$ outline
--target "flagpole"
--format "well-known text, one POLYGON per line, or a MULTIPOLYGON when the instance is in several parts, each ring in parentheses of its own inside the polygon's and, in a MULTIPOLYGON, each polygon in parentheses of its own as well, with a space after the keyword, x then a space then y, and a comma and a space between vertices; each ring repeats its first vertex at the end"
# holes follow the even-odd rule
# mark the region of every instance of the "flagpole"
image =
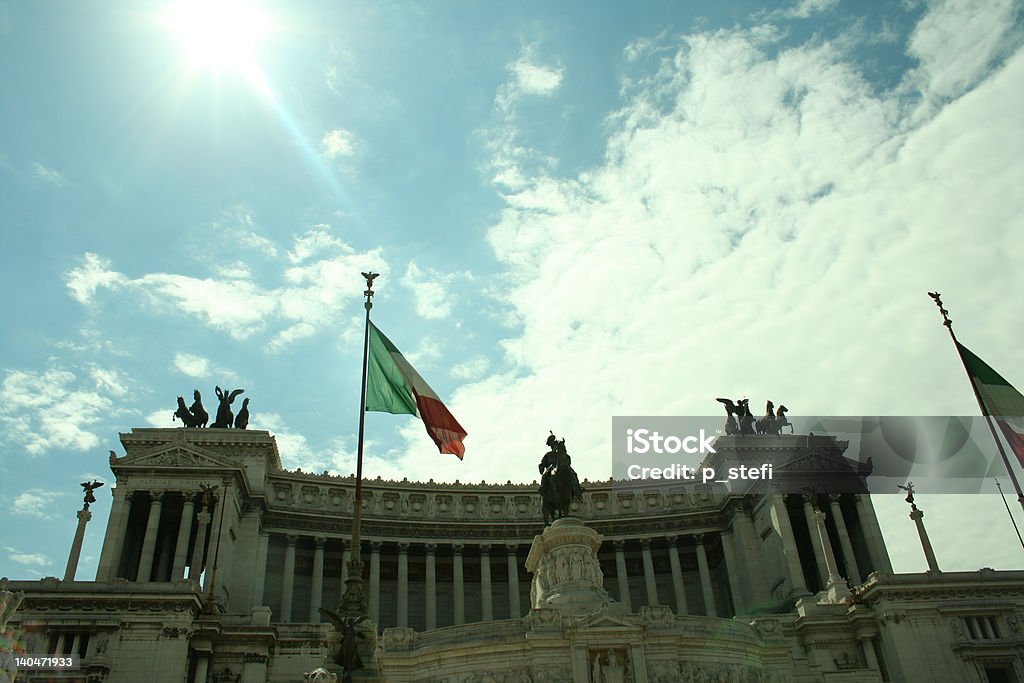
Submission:
POLYGON ((363 293, 366 298, 364 304, 365 311, 363 357, 362 366, 355 488, 355 495, 352 528, 352 543, 351 558, 349 562, 345 589, 338 612, 347 617, 368 617, 367 599, 363 588, 361 550, 362 473, 367 384, 370 314, 372 308, 373 286, 374 279, 380 275, 372 272, 362 272, 367 288, 363 293))
POLYGON ((930 296, 938 307, 943 319, 943 324, 947 329, 956 349, 968 378, 977 401, 993 439, 995 442, 1005 468, 1017 494, 1018 503, 1024 508, 1024 493, 1013 471, 1006 453, 991 420, 991 416, 970 373, 968 366, 952 328, 952 321, 948 316, 948 310, 943 307, 939 292, 928 292, 930 296))
POLYGON ((1002 501, 1017 535, 1023 549, 1024 547, 1024 537, 1022 537, 1020 530, 1016 522, 1006 501, 999 482, 998 479, 994 479, 996 485, 999 492, 1000 497, 1002 501))

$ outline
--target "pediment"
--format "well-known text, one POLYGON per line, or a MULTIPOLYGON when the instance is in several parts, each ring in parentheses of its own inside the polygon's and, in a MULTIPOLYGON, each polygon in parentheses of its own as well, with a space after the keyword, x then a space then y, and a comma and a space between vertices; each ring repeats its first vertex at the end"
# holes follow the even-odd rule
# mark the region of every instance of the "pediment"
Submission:
POLYGON ((237 465, 219 456, 187 443, 172 443, 159 446, 145 452, 133 454, 117 460, 116 465, 122 467, 206 467, 222 469, 227 468, 235 469, 237 465))
POLYGON ((581 629, 594 630, 610 630, 635 629, 637 625, 635 617, 614 615, 606 610, 602 610, 588 617, 577 624, 577 630, 581 629))
POLYGON ((811 451, 789 459, 781 463, 777 461, 774 465, 774 470, 782 472, 838 472, 859 473, 864 466, 859 462, 848 459, 842 456, 820 451, 811 451))

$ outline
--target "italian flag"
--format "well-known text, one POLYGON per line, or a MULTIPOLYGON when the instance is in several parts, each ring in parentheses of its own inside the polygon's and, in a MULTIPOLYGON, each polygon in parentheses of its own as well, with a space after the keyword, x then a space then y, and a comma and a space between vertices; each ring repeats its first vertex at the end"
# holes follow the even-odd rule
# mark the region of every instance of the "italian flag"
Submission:
POLYGON ((428 434, 442 453, 451 453, 462 459, 465 451, 463 439, 468 435, 437 395, 391 341, 370 321, 369 326, 369 348, 366 405, 366 411, 414 415, 423 420, 428 434))
POLYGON ((967 367, 970 378, 977 390, 983 405, 983 412, 993 417, 1003 433, 1008 443, 1020 462, 1024 467, 1024 396, 1011 385, 991 367, 964 346, 957 343, 959 351, 967 367))

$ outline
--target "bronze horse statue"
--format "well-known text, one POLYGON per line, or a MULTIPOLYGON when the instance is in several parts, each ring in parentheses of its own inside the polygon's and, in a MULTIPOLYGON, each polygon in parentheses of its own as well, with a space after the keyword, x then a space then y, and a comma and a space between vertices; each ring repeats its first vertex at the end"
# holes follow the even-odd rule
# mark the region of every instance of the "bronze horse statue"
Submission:
POLYGON ((539 491, 542 498, 542 509, 546 525, 570 514, 572 501, 582 502, 582 489, 579 484, 578 478, 571 466, 571 459, 565 447, 564 439, 558 441, 552 432, 546 443, 551 449, 543 458, 539 466, 539 470, 542 476, 541 485, 539 491))

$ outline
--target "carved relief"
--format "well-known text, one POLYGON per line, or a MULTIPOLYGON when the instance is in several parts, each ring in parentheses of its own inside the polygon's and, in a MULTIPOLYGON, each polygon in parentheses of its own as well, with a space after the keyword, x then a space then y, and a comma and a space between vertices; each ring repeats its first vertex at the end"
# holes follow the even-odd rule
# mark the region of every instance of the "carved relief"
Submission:
POLYGON ((320 487, 305 485, 301 487, 301 500, 304 505, 308 505, 317 506, 320 501, 320 487))
POLYGON ((284 504, 293 504, 294 500, 293 490, 291 483, 274 483, 273 488, 275 501, 284 504))

